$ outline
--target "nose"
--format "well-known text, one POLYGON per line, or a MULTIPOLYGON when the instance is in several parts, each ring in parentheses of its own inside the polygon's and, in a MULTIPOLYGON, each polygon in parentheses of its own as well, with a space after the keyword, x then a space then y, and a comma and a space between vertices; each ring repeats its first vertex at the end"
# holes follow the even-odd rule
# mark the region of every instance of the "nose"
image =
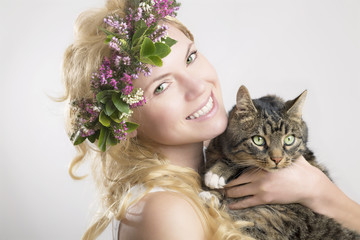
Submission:
POLYGON ((179 77, 178 81, 182 83, 185 93, 185 98, 188 102, 189 101, 196 99, 198 97, 203 95, 206 91, 206 81, 199 76, 185 72, 183 72, 179 77))
POLYGON ((271 160, 275 162, 276 165, 280 164, 278 163, 284 158, 281 156, 279 157, 271 157, 271 160))

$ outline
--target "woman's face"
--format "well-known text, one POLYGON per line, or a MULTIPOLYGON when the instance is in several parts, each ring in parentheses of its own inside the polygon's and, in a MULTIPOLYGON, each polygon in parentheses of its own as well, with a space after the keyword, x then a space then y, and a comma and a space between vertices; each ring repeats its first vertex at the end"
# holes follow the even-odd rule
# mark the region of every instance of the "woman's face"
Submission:
POLYGON ((215 70, 203 55, 197 52, 195 44, 189 39, 178 29, 170 25, 167 34, 178 42, 172 46, 170 54, 164 58, 162 67, 153 67, 151 76, 147 77, 142 75, 134 82, 134 86, 142 88, 147 102, 144 106, 137 108, 134 112, 134 120, 141 125, 137 130, 138 137, 147 139, 157 144, 168 145, 181 145, 201 142, 213 138, 221 133, 225 130, 227 123, 227 115, 223 103, 219 81, 215 70))

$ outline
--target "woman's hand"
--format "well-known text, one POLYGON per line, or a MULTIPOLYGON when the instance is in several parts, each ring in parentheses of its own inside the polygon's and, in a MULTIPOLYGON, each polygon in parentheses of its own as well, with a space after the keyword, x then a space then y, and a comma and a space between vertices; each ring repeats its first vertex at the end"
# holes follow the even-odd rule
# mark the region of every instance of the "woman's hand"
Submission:
POLYGON ((225 185, 225 192, 226 196, 231 198, 248 197, 243 200, 230 204, 229 209, 238 209, 250 207, 263 204, 278 204, 299 203, 310 208, 314 211, 335 219, 339 222, 350 228, 360 232, 360 205, 346 196, 322 171, 308 163, 303 157, 299 157, 291 166, 277 171, 269 172, 257 169, 247 171, 234 180, 225 185))
POLYGON ((303 157, 299 157, 292 166, 272 172, 256 169, 245 172, 241 176, 227 184, 225 187, 226 197, 235 198, 248 196, 245 200, 239 201, 229 206, 229 207, 234 209, 250 207, 255 205, 279 203, 281 204, 294 203, 300 203, 306 205, 307 201, 315 197, 314 195, 318 190, 315 189, 319 181, 330 182, 326 175, 317 168, 309 164, 303 157))

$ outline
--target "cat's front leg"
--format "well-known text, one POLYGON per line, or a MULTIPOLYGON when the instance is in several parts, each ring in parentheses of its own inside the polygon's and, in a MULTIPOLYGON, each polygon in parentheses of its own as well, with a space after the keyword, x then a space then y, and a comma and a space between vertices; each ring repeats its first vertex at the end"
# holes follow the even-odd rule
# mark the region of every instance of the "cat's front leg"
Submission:
POLYGON ((223 161, 219 161, 214 164, 205 174, 204 179, 205 185, 212 189, 223 189, 226 184, 231 177, 236 174, 239 169, 234 166, 229 166, 229 164, 227 164, 225 160, 223 161))

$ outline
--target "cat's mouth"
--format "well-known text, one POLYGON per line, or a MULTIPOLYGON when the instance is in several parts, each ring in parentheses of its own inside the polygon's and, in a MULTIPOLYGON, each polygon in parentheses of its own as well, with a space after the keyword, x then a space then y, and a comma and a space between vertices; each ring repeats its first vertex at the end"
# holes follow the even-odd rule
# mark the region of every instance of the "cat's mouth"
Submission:
POLYGON ((213 96, 211 95, 206 103, 198 110, 194 112, 185 119, 188 120, 192 120, 197 119, 201 117, 206 115, 211 112, 211 111, 214 107, 214 103, 213 96))

